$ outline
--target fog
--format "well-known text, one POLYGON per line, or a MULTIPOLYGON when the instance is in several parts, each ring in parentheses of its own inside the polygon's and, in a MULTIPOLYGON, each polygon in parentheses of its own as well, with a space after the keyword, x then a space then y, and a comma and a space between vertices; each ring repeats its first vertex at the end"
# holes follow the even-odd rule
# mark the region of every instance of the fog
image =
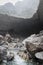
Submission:
POLYGON ((40 1, 41 0, 21 0, 23 1, 18 1, 15 5, 15 11, 16 11, 15 15, 16 17, 25 18, 31 18, 36 12, 38 8, 40 1))
POLYGON ((4 5, 0 6, 0 13, 4 14, 4 13, 10 15, 10 16, 15 16, 20 18, 31 18, 36 12, 38 10, 38 6, 39 6, 40 0, 19 0, 17 1, 15 0, 15 1, 11 1, 12 0, 8 1, 8 2, 6 1, 6 3, 4 5), (15 2, 16 1, 16 2, 15 2), (14 2, 14 3, 13 2, 14 2), (14 5, 15 4, 15 5, 14 5))

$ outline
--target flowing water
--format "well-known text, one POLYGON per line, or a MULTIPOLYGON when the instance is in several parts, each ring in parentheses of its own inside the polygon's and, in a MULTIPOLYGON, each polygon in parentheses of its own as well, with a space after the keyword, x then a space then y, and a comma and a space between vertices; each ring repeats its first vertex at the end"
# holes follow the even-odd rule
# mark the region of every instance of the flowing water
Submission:
POLYGON ((1 65, 36 65, 36 63, 32 62, 27 62, 19 57, 20 56, 16 55, 14 60, 9 62, 0 64, 1 65))
POLYGON ((34 62, 29 62, 28 60, 28 62, 24 60, 20 57, 17 55, 17 51, 20 51, 18 50, 15 51, 15 50, 12 51, 11 49, 10 51, 14 52, 15 56, 13 61, 5 62, 1 64, 0 65, 36 65, 36 63, 34 62))

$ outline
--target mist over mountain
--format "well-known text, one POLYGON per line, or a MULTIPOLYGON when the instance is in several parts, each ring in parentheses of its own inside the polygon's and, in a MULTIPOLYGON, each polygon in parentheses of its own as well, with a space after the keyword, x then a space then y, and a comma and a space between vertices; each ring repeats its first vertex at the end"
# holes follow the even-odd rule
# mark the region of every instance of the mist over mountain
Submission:
POLYGON ((17 12, 16 16, 23 18, 30 18, 35 14, 38 9, 39 4, 40 0, 23 0, 22 2, 18 1, 15 5, 16 12, 17 12))
MULTIPOLYGON (((29 8, 26 5, 27 9, 26 10, 24 10, 25 8, 23 6, 18 6, 23 4, 20 4, 21 3, 20 1, 16 3, 15 6, 12 3, 6 3, 5 5, 0 6, 0 13, 2 12, 2 14, 0 14, 0 30, 5 31, 7 30, 8 31, 8 30, 11 30, 11 31, 14 30, 15 33, 18 33, 21 34, 21 33, 27 34, 28 32, 30 34, 32 33, 33 34, 33 33, 36 33, 43 29, 43 9, 42 9, 42 6, 43 6, 43 0, 40 2, 40 6, 39 6, 38 12, 36 12, 32 18, 30 18, 28 17, 29 19, 24 19, 24 18, 27 18, 28 15, 29 15, 29 13, 27 9, 29 8), (21 17, 21 12, 23 11, 24 14, 26 12, 27 16, 24 16, 22 15, 22 17, 21 17), (3 14, 8 14, 8 15, 3 15, 3 14), (12 17, 11 15, 14 15, 14 17, 12 17), (21 18, 18 18, 20 16, 21 18), (23 7, 23 9, 21 7, 23 7), (13 12, 15 13, 13 14, 13 12), (16 15, 17 17, 15 17, 16 15), (1 8, 2 8, 2 11, 1 8), (5 10, 3 11, 3 10, 5 10), (8 16, 8 15, 10 15, 8 16), (17 3, 18 3, 18 4, 17 3), (20 8, 21 8, 21 9, 20 8), (25 12, 24 12, 25 11, 25 12), (17 15, 18 15, 18 16, 17 15)), ((36 7, 37 8, 37 7, 36 7)), ((37 9, 36 9, 37 10, 37 9)))
POLYGON ((0 7, 0 13, 5 14, 6 14, 17 17, 22 18, 31 18, 36 12, 38 8, 39 4, 39 0, 38 1, 36 0, 31 1, 33 0, 22 0, 24 1, 19 1, 14 5, 12 5, 14 4, 9 2, 1 6, 0 7))
POLYGON ((11 15, 14 14, 15 14, 15 6, 13 4, 9 2, 10 3, 6 3, 5 5, 0 6, 0 14, 6 14, 10 15, 11 13, 11 15))

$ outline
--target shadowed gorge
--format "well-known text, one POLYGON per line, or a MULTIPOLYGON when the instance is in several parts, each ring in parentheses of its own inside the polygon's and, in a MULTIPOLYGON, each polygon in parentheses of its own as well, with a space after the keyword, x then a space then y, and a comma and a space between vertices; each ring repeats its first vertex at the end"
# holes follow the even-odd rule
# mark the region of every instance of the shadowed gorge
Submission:
POLYGON ((0 31, 4 31, 2 32, 7 31, 13 32, 19 34, 29 34, 29 35, 34 33, 38 33, 39 31, 43 29, 43 21, 40 20, 42 19, 39 20, 37 12, 32 18, 28 19, 19 18, 6 15, 4 15, 0 14, 0 31))

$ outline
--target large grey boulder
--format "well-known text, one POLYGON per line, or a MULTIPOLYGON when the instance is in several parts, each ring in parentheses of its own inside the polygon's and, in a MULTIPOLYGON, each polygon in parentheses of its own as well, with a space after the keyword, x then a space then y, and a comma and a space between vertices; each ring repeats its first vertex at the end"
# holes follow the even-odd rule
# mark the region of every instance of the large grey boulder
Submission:
POLYGON ((43 62, 43 51, 35 53, 35 58, 36 56, 37 61, 42 62, 43 62))
POLYGON ((40 33, 36 35, 37 34, 34 34, 27 38, 22 42, 26 48, 27 52, 30 52, 31 55, 35 55, 35 53, 43 51, 43 33, 42 35, 43 31, 40 32, 40 33))

